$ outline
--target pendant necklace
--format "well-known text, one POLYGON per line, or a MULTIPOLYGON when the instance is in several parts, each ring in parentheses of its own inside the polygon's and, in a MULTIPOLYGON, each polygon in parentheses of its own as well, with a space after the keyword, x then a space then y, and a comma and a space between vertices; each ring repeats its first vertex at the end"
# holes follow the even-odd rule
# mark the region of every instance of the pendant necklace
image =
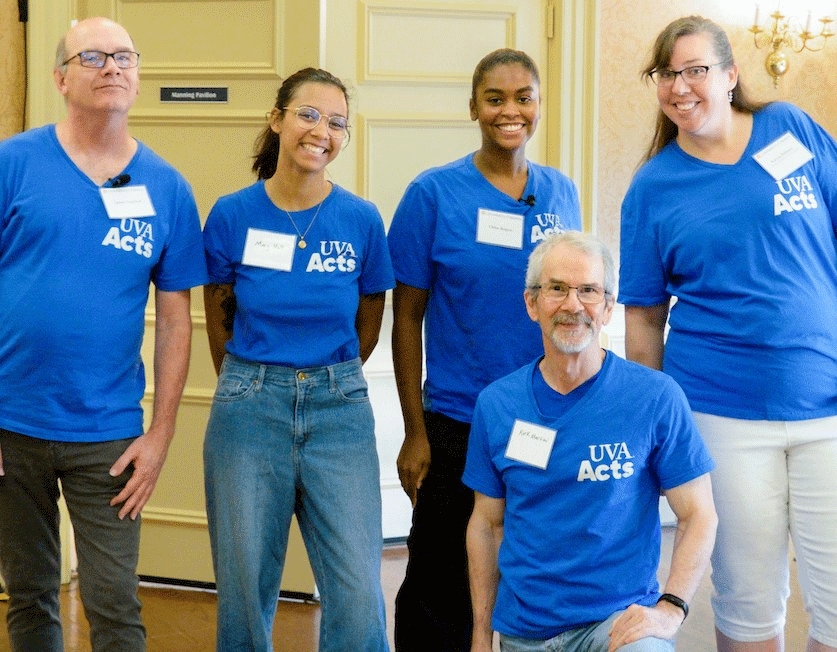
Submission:
POLYGON ((324 199, 318 206, 317 210, 310 222, 304 233, 301 233, 290 213, 286 210, 282 208, 290 220, 299 237, 299 240, 297 244, 298 248, 305 249, 307 245, 305 238, 307 234, 310 230, 317 217, 324 202, 324 199))

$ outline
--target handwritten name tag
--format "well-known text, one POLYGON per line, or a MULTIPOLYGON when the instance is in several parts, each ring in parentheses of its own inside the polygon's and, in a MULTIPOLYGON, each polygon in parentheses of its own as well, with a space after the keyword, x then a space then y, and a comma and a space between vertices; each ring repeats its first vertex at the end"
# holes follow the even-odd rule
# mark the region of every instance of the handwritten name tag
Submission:
POLYGON ((249 228, 246 237, 242 263, 246 265, 282 271, 291 271, 297 237, 296 235, 278 233, 259 229, 249 228))
POLYGON ((546 469, 557 431, 535 424, 519 420, 515 420, 505 455, 507 457, 542 469, 546 469))

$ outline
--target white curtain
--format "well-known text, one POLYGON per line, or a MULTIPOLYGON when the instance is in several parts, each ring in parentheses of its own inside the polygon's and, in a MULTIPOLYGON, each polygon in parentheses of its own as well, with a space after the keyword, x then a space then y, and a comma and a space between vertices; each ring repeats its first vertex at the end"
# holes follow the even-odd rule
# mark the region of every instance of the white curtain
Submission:
POLYGON ((24 24, 20 22, 17 0, 0 0, 0 140, 23 130, 25 93, 25 53, 24 24))

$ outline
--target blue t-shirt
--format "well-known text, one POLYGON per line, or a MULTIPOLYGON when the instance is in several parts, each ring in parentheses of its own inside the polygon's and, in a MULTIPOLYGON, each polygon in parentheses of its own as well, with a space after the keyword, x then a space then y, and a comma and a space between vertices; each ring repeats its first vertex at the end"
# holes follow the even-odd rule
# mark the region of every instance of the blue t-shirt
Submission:
POLYGON ((733 165, 712 164, 689 156, 673 141, 638 171, 622 204, 620 303, 650 307, 677 298, 671 310, 669 336, 665 347, 664 368, 683 388, 694 410, 740 419, 795 420, 837 415, 837 208, 837 142, 800 110, 786 103, 774 103, 754 114, 751 139, 740 161, 733 165), (752 156, 790 131, 815 157, 777 182, 752 156))
POLYGON ((131 176, 129 186, 145 185, 156 213, 152 218, 109 219, 97 185, 70 160, 57 140, 53 124, 20 134, 0 143, 0 427, 29 436, 58 441, 104 441, 139 436, 143 431, 141 400, 145 389, 145 376, 140 354, 150 282, 163 291, 182 291, 207 282, 199 219, 191 189, 181 175, 141 143, 123 173, 131 176))
MULTIPOLYGON (((540 329, 528 316, 523 299, 527 258, 537 244, 555 230, 581 229, 579 201, 575 185, 557 170, 529 162, 529 175, 524 195, 533 205, 514 199, 494 187, 474 166, 472 154, 444 166, 423 172, 409 185, 394 215, 388 238, 397 281, 430 292, 424 322, 426 366, 425 401, 430 409, 460 421, 470 422, 476 397, 485 386, 529 361, 543 350, 540 329), (515 215, 521 222, 512 235, 519 237, 520 249, 476 241, 481 209, 485 220, 485 210, 515 215)), ((500 228, 508 227, 508 221, 500 221, 500 228)))
POLYGON ((533 367, 540 359, 489 386, 479 395, 472 423, 463 483, 484 495, 505 500, 504 533, 498 556, 500 576, 492 623, 495 630, 507 635, 543 640, 570 629, 602 620, 632 604, 653 605, 659 597, 657 574, 660 550, 659 491, 677 487, 710 471, 714 466, 699 436, 683 392, 670 377, 607 353, 602 369, 586 394, 557 418, 546 417, 538 408, 533 391, 533 367), (516 419, 557 431, 545 469, 507 458, 505 454, 516 419))
POLYGON ((310 209, 292 213, 293 220, 306 237, 307 248, 295 248, 291 271, 282 271, 242 263, 248 231, 252 229, 297 236, 297 232, 286 212, 278 208, 267 195, 262 180, 248 187, 219 199, 211 210, 204 229, 204 239, 211 283, 233 284, 237 303, 232 338, 225 347, 228 352, 247 361, 298 368, 321 366, 352 360, 359 356, 359 343, 355 323, 360 296, 383 292, 394 287, 394 282, 383 223, 375 206, 335 185, 322 203, 310 209))

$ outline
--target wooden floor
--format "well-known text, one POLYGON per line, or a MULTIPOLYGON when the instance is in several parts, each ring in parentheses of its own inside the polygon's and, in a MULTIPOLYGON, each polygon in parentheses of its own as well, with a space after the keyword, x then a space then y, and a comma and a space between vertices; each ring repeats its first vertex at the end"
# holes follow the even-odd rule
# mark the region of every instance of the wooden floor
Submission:
MULTIPOLYGON (((210 652, 214 649, 216 597, 212 592, 173 589, 142 585, 140 595, 143 605, 143 616, 148 632, 148 652, 210 652)), ((319 622, 319 609, 316 605, 281 601, 278 607, 274 630, 274 643, 276 652, 316 652, 319 622)), ((677 647, 679 652, 715 652, 714 633, 709 602, 709 581, 707 576, 693 602, 689 617, 679 633, 677 647)), ((73 582, 63 590, 61 598, 65 640, 65 652, 90 652, 87 625, 79 599, 77 585, 73 582)), ((388 634, 392 643, 392 621, 394 598, 403 577, 406 564, 406 547, 398 546, 385 550, 382 568, 382 580, 387 606, 388 634)), ((805 649, 808 619, 802 608, 794 568, 792 594, 788 609, 788 620, 786 630, 786 651, 799 652, 805 649)), ((661 576, 667 575, 673 532, 667 527, 664 531, 661 576)), ((0 652, 8 652, 10 648, 4 626, 0 628, 0 652)), ((5 621, 6 603, 0 603, 0 617, 5 621)))

